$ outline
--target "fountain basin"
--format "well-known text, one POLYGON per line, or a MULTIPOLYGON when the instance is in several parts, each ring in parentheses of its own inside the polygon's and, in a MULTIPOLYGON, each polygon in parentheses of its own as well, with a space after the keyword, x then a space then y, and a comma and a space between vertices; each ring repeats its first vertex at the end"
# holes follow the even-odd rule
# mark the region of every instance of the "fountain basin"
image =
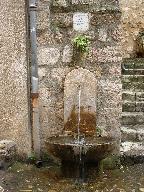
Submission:
POLYGON ((70 161, 74 162, 78 160, 79 160, 80 156, 83 155, 85 159, 85 162, 97 162, 105 158, 114 151, 116 145, 116 141, 113 141, 115 140, 111 138, 99 137, 85 137, 84 142, 83 141, 77 142, 78 141, 71 136, 56 136, 58 137, 53 137, 49 138, 46 142, 47 149, 50 154, 55 157, 61 160, 62 161, 70 161))

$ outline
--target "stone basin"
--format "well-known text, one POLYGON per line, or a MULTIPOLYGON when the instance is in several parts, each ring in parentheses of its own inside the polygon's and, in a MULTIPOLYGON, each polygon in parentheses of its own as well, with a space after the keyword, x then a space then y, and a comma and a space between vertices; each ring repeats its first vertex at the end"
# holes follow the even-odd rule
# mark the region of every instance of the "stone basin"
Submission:
POLYGON ((53 137, 49 138, 46 142, 47 149, 50 154, 55 157, 61 160, 62 161, 76 161, 81 157, 79 156, 83 155, 85 159, 85 162, 97 162, 105 158, 114 151, 116 145, 116 141, 115 140, 111 138, 99 137, 85 137, 85 139, 81 139, 80 142, 79 142, 71 136, 56 136, 58 137, 53 137))

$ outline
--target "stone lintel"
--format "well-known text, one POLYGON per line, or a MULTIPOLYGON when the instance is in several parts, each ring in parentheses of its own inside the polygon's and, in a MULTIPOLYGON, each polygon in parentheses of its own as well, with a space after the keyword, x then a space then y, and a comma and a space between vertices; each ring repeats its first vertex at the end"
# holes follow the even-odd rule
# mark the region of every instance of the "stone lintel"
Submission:
POLYGON ((116 1, 108 0, 110 1, 104 0, 97 0, 99 1, 93 0, 70 0, 72 1, 64 0, 59 0, 57 1, 53 1, 52 5, 50 6, 56 11, 64 12, 71 11, 77 11, 94 12, 120 12, 120 10, 118 2, 115 0, 116 1))

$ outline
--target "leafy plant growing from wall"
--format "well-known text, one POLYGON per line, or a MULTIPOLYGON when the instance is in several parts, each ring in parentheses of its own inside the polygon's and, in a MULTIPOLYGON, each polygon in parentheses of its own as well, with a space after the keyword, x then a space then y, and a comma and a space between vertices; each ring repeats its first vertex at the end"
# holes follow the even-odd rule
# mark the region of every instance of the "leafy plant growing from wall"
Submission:
POLYGON ((88 37, 84 35, 80 35, 76 37, 71 41, 73 42, 74 46, 79 52, 84 53, 88 53, 89 51, 89 46, 90 42, 88 37))

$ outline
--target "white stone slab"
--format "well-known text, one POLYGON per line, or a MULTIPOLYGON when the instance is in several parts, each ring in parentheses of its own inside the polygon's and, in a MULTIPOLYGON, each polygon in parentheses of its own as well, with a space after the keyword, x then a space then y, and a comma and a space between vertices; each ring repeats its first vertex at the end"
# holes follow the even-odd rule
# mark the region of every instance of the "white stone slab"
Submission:
POLYGON ((79 31, 87 31, 89 28, 89 14, 87 13, 76 12, 78 13, 74 13, 73 18, 73 26, 74 30, 79 31))

